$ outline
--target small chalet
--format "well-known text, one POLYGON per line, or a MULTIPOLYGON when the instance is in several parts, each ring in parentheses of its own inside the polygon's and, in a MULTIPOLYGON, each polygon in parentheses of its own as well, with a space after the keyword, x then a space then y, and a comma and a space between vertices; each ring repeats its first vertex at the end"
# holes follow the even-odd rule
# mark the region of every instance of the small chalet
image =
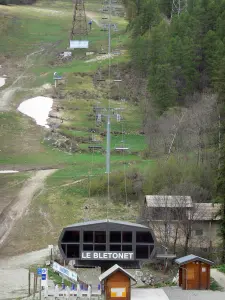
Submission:
POLYGON ((175 239, 179 245, 183 245, 185 241, 184 234, 187 222, 191 225, 191 236, 188 244, 193 248, 197 247, 201 249, 205 252, 209 251, 213 247, 217 247, 219 241, 217 234, 220 224, 220 217, 219 212, 221 208, 221 204, 207 203, 195 203, 190 196, 162 195, 146 195, 145 197, 143 213, 143 218, 147 221, 148 225, 155 235, 158 242, 165 244, 169 244, 173 245, 175 239))
POLYGON ((196 256, 191 254, 180 258, 175 260, 175 261, 179 266, 179 286, 186 290, 206 290, 210 288, 210 268, 213 263, 212 261, 196 256))
POLYGON ((114 299, 121 300, 130 300, 131 298, 131 284, 132 280, 135 284, 136 283, 136 279, 130 274, 118 265, 116 264, 98 277, 102 285, 102 289, 104 293, 105 297, 105 300, 110 300, 114 299))

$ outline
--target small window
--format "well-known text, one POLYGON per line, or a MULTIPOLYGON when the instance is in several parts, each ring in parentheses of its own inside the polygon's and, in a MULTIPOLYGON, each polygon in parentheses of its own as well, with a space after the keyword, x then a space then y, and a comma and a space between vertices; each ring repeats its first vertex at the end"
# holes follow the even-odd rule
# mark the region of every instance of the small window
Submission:
POLYGON ((121 251, 121 245, 110 245, 110 251, 119 252, 121 251))
POLYGON ((122 251, 127 252, 132 252, 132 245, 122 245, 122 251))
POLYGON ((106 232, 104 231, 96 231, 95 234, 95 243, 106 243, 106 232))
POLYGON ((137 245, 136 248, 136 258, 139 259, 148 259, 149 257, 149 250, 148 246, 142 245, 137 245))
POLYGON ((111 233, 110 231, 110 243, 121 243, 121 232, 119 231, 120 232, 116 231, 112 231, 111 233))
POLYGON ((97 251, 106 251, 106 245, 104 245, 98 244, 94 246, 94 250, 97 251))
POLYGON ((67 247, 67 257, 70 258, 79 258, 79 252, 80 248, 79 245, 72 245, 68 244, 67 247))
POLYGON ((203 229, 196 229, 195 231, 195 235, 198 236, 202 236, 203 234, 203 229))
POLYGON ((139 243, 152 243, 154 242, 152 236, 150 232, 136 232, 136 242, 139 243))
POLYGON ((122 235, 122 242, 125 243, 132 243, 132 232, 123 232, 122 235))
POLYGON ((83 244, 83 251, 93 251, 93 244, 83 244))
POLYGON ((66 231, 64 234, 62 241, 63 242, 78 242, 79 244, 80 240, 80 232, 78 231, 66 231))
POLYGON ((85 243, 89 242, 87 243, 93 243, 93 231, 84 231, 83 236, 83 242, 85 243))

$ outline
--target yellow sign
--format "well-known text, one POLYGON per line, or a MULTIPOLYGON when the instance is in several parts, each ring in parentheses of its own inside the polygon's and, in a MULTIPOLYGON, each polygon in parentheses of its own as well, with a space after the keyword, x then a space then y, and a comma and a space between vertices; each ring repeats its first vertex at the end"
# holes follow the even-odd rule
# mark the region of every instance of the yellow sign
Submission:
POLYGON ((111 288, 111 297, 115 298, 120 297, 126 297, 126 288, 111 288))

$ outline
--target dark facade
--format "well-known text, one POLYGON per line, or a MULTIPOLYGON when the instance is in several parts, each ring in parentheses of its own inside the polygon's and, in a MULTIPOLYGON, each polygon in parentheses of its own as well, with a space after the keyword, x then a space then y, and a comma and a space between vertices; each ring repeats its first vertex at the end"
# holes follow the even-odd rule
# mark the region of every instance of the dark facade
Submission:
POLYGON ((148 227, 138 224, 108 220, 100 220, 74 224, 63 229, 59 239, 59 249, 64 259, 69 260, 75 260, 75 264, 78 268, 79 266, 90 267, 99 266, 106 269, 117 263, 123 267, 138 268, 139 266, 139 261, 151 259, 154 254, 155 242, 155 237, 148 227))
POLYGON ((193 255, 189 255, 184 257, 183 257, 176 260, 175 262, 179 264, 179 286, 183 288, 181 289, 188 290, 206 290, 210 288, 210 268, 213 263, 213 262, 203 258, 193 255))

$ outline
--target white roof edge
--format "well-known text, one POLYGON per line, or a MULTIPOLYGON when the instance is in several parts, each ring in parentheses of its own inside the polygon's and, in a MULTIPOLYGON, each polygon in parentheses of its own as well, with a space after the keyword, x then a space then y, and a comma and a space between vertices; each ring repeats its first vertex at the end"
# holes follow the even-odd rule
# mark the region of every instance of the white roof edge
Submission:
POLYGON ((134 281, 137 282, 135 278, 128 272, 118 265, 116 264, 109 269, 100 275, 99 278, 100 282, 101 282, 107 278, 112 274, 118 270, 122 271, 124 273, 134 281))

